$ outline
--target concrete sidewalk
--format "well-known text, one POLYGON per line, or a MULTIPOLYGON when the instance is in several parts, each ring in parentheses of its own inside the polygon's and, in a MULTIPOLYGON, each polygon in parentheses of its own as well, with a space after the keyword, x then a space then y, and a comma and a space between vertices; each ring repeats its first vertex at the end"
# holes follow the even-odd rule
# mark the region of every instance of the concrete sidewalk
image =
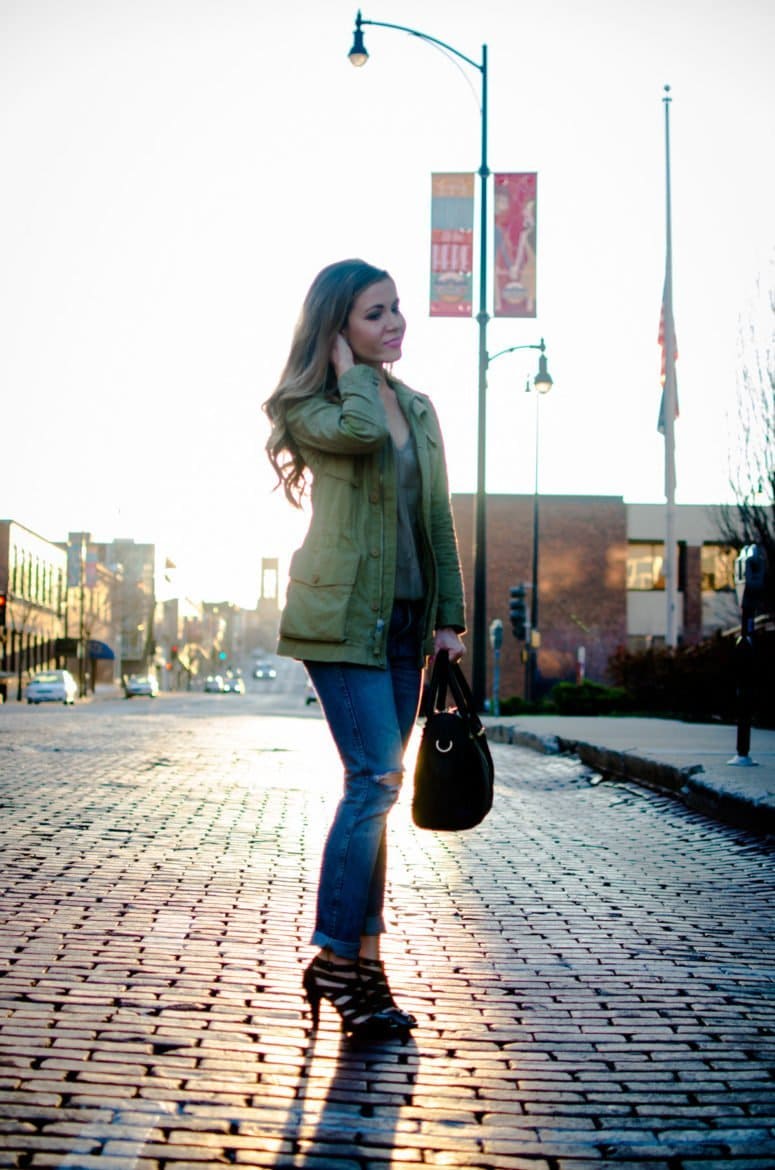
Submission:
POLYGON ((733 825, 766 835, 775 833, 775 730, 752 729, 749 757, 754 766, 732 766, 729 761, 736 757, 737 728, 729 725, 688 723, 675 720, 626 717, 549 716, 488 717, 484 720, 491 741, 517 744, 545 752, 572 754, 607 779, 627 779, 672 792, 690 806, 733 825))

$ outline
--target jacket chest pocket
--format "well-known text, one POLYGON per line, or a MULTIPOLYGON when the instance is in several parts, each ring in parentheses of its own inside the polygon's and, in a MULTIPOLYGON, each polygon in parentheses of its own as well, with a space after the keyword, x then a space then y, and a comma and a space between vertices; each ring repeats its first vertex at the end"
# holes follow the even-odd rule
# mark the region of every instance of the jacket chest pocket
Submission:
POLYGON ((288 594, 280 625, 281 636, 302 641, 344 642, 348 608, 357 576, 361 557, 356 548, 346 547, 309 549, 302 547, 292 556, 288 594))

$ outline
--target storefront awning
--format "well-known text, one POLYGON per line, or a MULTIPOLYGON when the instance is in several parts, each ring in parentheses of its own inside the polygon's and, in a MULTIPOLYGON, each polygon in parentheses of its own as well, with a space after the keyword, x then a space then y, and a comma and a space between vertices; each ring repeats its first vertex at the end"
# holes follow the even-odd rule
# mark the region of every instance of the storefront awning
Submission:
POLYGON ((106 643, 95 640, 89 640, 87 646, 87 658, 94 659, 114 660, 115 656, 114 652, 106 643))

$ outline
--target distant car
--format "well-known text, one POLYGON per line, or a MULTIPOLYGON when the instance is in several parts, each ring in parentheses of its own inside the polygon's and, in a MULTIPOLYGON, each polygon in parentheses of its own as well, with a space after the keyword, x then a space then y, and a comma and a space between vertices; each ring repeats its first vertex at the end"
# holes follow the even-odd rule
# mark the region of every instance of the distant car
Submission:
POLYGON ((239 675, 234 676, 227 676, 223 681, 223 691, 226 693, 245 694, 245 684, 243 678, 239 675))
POLYGON ((50 671, 41 671, 31 677, 27 684, 26 691, 26 699, 29 704, 38 704, 42 702, 60 702, 66 705, 72 705, 78 695, 79 688, 77 682, 71 673, 66 670, 52 670, 50 671))
POLYGON ((211 675, 206 678, 204 686, 204 691, 207 693, 222 693, 224 690, 224 680, 222 676, 218 675, 211 675))
POLYGON ((254 679, 271 680, 277 678, 277 672, 275 668, 271 663, 264 661, 259 661, 254 665, 253 672, 254 679))
POLYGON ((156 677, 152 675, 137 675, 133 674, 125 677, 123 681, 124 695, 127 699, 138 696, 146 696, 152 698, 158 697, 159 687, 156 677))

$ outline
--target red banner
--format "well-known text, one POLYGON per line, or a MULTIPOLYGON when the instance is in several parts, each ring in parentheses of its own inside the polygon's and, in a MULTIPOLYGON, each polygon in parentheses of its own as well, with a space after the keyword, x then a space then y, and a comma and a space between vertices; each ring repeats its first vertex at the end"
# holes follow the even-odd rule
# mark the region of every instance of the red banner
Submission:
POLYGON ((535 172, 518 174, 495 174, 494 179, 494 316, 536 318, 536 220, 537 176, 535 172))
POLYGON ((472 287, 473 259, 474 174, 432 174, 430 316, 471 316, 473 300, 472 287))

